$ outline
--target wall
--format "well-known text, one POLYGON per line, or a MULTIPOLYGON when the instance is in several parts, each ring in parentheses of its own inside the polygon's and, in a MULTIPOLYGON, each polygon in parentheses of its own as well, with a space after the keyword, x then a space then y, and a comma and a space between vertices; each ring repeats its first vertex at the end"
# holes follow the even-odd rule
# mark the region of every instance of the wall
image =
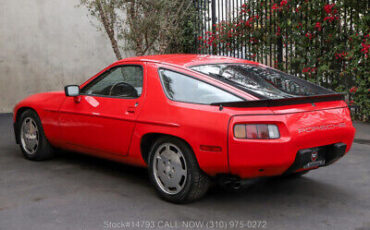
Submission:
POLYGON ((91 23, 86 9, 82 7, 76 7, 80 0, 0 0, 0 112, 10 112, 17 102, 29 95, 40 92, 60 90, 67 84, 80 84, 114 61, 115 59, 109 40, 103 32, 97 31, 96 27, 91 23))

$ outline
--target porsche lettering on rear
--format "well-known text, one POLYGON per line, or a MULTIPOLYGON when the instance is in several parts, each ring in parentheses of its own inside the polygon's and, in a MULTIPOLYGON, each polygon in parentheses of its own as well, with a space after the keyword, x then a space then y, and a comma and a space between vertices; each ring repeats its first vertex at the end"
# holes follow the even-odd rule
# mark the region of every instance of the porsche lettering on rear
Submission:
POLYGON ((308 133, 313 132, 319 130, 328 130, 332 129, 345 127, 347 125, 344 123, 338 123, 334 124, 330 124, 317 126, 301 128, 298 129, 298 133, 308 133))

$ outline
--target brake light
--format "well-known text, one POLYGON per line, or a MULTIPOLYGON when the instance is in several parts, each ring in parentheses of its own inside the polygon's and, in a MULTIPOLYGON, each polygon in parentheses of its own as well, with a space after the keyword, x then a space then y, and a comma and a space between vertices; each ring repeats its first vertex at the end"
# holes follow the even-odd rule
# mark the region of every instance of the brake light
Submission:
POLYGON ((280 137, 280 135, 279 130, 277 126, 272 124, 238 124, 234 126, 234 136, 239 139, 276 139, 280 137))
POLYGON ((244 127, 243 128, 247 130, 246 133, 248 134, 243 138, 255 139, 259 138, 258 137, 257 125, 248 125, 248 129, 246 126, 246 125, 240 125, 244 127))

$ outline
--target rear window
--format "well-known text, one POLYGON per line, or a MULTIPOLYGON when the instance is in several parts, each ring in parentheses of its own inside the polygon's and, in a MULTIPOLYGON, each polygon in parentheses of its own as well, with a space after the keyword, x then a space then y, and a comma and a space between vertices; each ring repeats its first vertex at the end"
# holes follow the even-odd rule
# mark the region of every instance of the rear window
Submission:
POLYGON ((192 69, 205 74, 234 86, 262 99, 277 99, 295 97, 320 95, 333 93, 333 91, 326 89, 322 87, 272 68, 263 65, 245 64, 208 64, 210 65, 193 66, 192 69))

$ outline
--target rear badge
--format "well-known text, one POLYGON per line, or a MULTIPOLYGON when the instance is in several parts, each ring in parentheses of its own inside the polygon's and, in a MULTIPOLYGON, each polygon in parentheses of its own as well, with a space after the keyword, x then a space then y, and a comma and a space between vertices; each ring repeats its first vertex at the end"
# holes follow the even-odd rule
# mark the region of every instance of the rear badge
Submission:
POLYGON ((317 151, 313 151, 311 155, 311 159, 312 161, 316 161, 318 157, 318 152, 317 151))

